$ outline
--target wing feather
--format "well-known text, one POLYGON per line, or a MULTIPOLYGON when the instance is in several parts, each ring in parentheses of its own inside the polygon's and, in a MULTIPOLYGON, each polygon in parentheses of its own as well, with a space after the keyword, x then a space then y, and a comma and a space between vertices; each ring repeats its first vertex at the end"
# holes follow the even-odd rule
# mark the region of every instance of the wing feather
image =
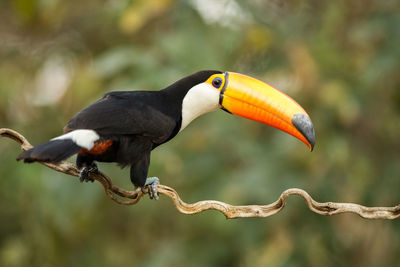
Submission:
POLYGON ((99 100, 78 113, 69 121, 64 129, 67 132, 78 129, 90 129, 94 130, 101 135, 139 135, 151 137, 154 143, 159 143, 164 142, 172 133, 177 124, 176 120, 157 109, 155 104, 158 100, 157 92, 145 91, 133 91, 131 92, 112 92, 105 95, 99 100))

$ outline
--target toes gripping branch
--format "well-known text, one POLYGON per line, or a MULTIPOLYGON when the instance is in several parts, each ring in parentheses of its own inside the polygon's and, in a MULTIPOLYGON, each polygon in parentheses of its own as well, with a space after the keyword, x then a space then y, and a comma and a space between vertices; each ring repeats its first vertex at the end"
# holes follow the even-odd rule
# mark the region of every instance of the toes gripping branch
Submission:
POLYGON ((99 172, 97 165, 98 164, 93 163, 89 166, 87 166, 81 169, 83 170, 80 171, 79 178, 80 182, 95 182, 93 181, 96 179, 92 178, 91 174, 94 174, 99 172))
POLYGON ((150 177, 146 179, 146 182, 143 188, 147 188, 149 195, 150 199, 153 199, 158 200, 159 198, 157 190, 159 183, 160 185, 159 178, 155 177, 150 177))

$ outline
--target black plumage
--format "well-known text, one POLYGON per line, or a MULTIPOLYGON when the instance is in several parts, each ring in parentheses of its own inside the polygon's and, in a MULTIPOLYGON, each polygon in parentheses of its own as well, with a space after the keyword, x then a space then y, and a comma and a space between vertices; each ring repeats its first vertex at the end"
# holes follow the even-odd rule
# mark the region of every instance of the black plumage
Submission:
POLYGON ((160 91, 139 91, 111 92, 106 94, 99 100, 78 113, 69 121, 64 129, 65 133, 81 129, 87 129, 94 130, 100 137, 99 142, 108 141, 109 146, 103 145, 101 153, 85 149, 65 140, 55 140, 37 146, 21 154, 17 159, 24 159, 25 162, 42 161, 58 162, 78 153, 77 162, 78 167, 90 166, 94 161, 107 162, 116 162, 122 166, 131 165, 131 180, 135 186, 144 186, 147 176, 150 160, 150 154, 153 149, 174 137, 180 130, 182 119, 182 102, 188 91, 194 86, 205 81, 212 75, 221 72, 217 71, 202 71, 182 79, 160 91))
POLYGON ((79 152, 82 148, 69 139, 62 140, 52 140, 48 142, 38 145, 31 149, 27 150, 23 152, 18 156, 17 161, 22 159, 27 163, 38 161, 45 162, 59 162, 79 152))

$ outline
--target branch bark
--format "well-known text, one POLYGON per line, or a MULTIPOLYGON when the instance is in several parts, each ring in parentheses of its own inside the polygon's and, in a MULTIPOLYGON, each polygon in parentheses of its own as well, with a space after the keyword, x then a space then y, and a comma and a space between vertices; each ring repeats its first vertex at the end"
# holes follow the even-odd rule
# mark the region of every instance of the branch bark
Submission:
MULTIPOLYGON (((324 202, 323 203, 315 201, 307 192, 301 189, 295 188, 288 189, 283 192, 277 201, 267 205, 258 205, 234 206, 223 202, 212 200, 205 200, 190 204, 183 201, 178 194, 173 188, 163 185, 158 185, 158 193, 165 195, 171 199, 179 212, 186 214, 196 214, 208 210, 216 210, 224 214, 227 219, 235 218, 254 217, 269 217, 281 211, 286 205, 287 198, 292 195, 297 195, 302 197, 311 211, 321 215, 331 215, 343 213, 354 213, 366 219, 395 219, 400 217, 400 205, 389 207, 366 207, 358 204, 350 203, 324 202)), ((132 205, 138 203, 142 196, 148 192, 143 193, 140 189, 132 190, 126 190, 113 184, 110 178, 101 172, 91 174, 91 177, 102 185, 107 196, 111 199, 119 204, 126 205, 132 205)), ((13 130, 5 128, 0 128, 0 136, 10 138, 20 144, 22 150, 30 149, 32 146, 25 137, 13 130)), ((50 163, 40 163, 54 170, 73 176, 79 176, 79 171, 74 164, 64 161, 58 164, 50 163)))

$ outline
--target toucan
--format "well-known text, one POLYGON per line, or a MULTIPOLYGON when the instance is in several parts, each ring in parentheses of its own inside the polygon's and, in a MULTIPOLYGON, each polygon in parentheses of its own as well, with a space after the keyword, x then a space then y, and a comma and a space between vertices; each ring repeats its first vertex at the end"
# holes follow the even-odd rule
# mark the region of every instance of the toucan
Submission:
POLYGON ((22 160, 27 163, 36 162, 50 162, 57 163, 77 154, 76 165, 81 170, 80 177, 81 182, 92 180, 89 174, 98 170, 95 162, 117 162, 121 167, 130 166, 130 179, 134 186, 143 188, 148 187, 151 198, 158 198, 156 190, 158 181, 157 177, 147 178, 150 161, 150 154, 152 150, 172 139, 196 118, 205 113, 220 109, 239 116, 269 125, 285 132, 297 138, 306 144, 312 152, 315 142, 315 131, 311 119, 302 107, 290 97, 262 81, 239 73, 210 70, 198 72, 186 77, 159 91, 115 91, 107 93, 100 99, 75 115, 64 128, 64 134, 23 152, 18 156, 17 160, 22 160))

